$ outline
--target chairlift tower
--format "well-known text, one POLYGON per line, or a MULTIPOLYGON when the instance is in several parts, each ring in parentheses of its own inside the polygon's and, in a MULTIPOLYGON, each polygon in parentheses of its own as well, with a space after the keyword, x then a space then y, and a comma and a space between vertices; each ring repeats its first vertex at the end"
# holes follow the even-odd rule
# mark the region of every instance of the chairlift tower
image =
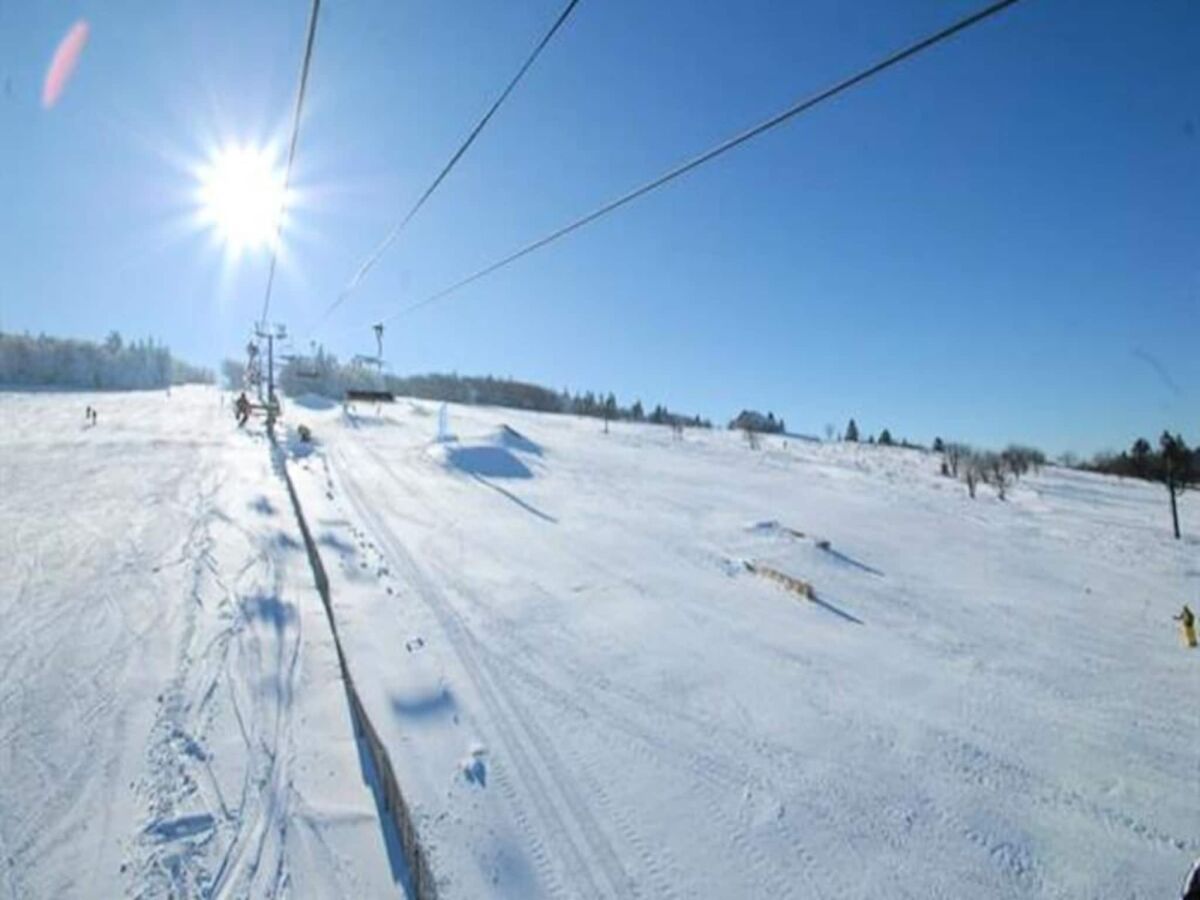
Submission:
POLYGON ((376 379, 379 389, 383 390, 383 372, 384 362, 382 350, 382 344, 384 327, 382 323, 377 323, 371 327, 376 339, 377 354, 373 357, 362 354, 355 355, 353 361, 356 366, 375 369, 376 379))
POLYGON ((373 357, 361 354, 356 355, 353 359, 354 366, 362 370, 371 369, 375 370, 375 389, 352 388, 347 390, 347 399, 372 400, 379 402, 392 402, 395 398, 387 389, 384 377, 383 338, 384 327, 382 322, 371 326, 376 340, 377 354, 373 357))
POLYGON ((247 361, 243 376, 243 388, 251 388, 256 390, 261 398, 261 361, 259 355, 259 346, 252 340, 247 343, 246 349, 247 355, 247 361))
MULTIPOLYGON (((266 409, 267 423, 268 429, 272 429, 279 410, 279 406, 274 384, 274 344, 276 340, 285 340, 287 336, 286 326, 276 323, 273 328, 266 328, 261 324, 255 328, 255 336, 261 341, 265 340, 267 345, 267 394, 265 400, 262 396, 262 381, 259 377, 259 396, 266 409)), ((257 350, 251 355, 257 357, 261 355, 261 350, 257 350)))

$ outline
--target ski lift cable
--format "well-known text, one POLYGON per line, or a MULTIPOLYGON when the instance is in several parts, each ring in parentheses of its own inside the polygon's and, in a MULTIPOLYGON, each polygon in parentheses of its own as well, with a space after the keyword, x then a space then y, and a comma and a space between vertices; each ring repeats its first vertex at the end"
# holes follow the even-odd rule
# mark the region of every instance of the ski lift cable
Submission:
POLYGON ((420 300, 373 321, 388 322, 439 301, 645 195, 712 160, 896 65, 928 49, 1016 4, 1020 0, 999 0, 893 53, 879 61, 790 106, 767 119, 742 131, 634 189, 440 290, 420 300))
POLYGON ((283 215, 291 179, 292 169, 296 151, 303 108, 314 45, 316 28, 320 9, 320 0, 312 0, 307 30, 306 42, 293 116, 291 133, 279 209, 276 216, 275 239, 272 244, 270 260, 262 311, 259 322, 260 328, 265 328, 270 305, 277 262, 278 249, 283 223, 283 215))
POLYGON ((359 285, 367 273, 380 259, 464 155, 491 119, 515 88, 556 33, 567 20, 580 0, 569 0, 555 21, 529 55, 504 89, 411 208, 393 227, 383 240, 365 259, 331 305, 323 312, 316 324, 325 319, 341 305, 359 285))

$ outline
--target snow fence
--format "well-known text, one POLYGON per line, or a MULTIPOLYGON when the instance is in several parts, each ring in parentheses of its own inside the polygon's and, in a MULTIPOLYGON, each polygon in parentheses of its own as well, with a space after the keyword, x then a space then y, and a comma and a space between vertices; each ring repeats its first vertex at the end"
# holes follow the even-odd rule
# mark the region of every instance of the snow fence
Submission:
POLYGON ((372 760, 377 778, 374 788, 379 794, 379 802, 390 816, 399 836, 409 872, 411 887, 416 900, 436 900, 437 889, 427 855, 420 842, 412 815, 402 793, 387 751, 367 713, 357 690, 342 647, 333 610, 329 582, 323 563, 302 510, 297 492, 286 464, 286 454, 272 439, 276 460, 285 482, 299 526, 316 585, 327 615, 358 739, 364 741, 372 760))

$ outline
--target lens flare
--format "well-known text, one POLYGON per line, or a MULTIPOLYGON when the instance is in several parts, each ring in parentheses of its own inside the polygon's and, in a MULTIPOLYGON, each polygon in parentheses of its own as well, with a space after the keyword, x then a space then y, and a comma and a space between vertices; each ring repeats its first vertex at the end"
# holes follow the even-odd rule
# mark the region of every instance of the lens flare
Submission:
POLYGON ((90 30, 87 21, 79 20, 71 28, 58 45, 44 79, 42 94, 42 104, 45 109, 50 109, 58 102, 78 64, 82 52, 87 42, 90 30))

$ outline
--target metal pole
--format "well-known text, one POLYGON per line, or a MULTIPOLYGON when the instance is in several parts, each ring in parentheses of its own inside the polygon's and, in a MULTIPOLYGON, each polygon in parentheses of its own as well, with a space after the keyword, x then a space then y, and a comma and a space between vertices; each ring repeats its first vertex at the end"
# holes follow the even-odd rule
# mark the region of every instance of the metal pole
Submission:
POLYGON ((273 428, 275 412, 275 395, 273 373, 274 375, 273 362, 273 346, 274 336, 271 332, 267 334, 268 346, 268 376, 267 419, 268 429, 273 428))

